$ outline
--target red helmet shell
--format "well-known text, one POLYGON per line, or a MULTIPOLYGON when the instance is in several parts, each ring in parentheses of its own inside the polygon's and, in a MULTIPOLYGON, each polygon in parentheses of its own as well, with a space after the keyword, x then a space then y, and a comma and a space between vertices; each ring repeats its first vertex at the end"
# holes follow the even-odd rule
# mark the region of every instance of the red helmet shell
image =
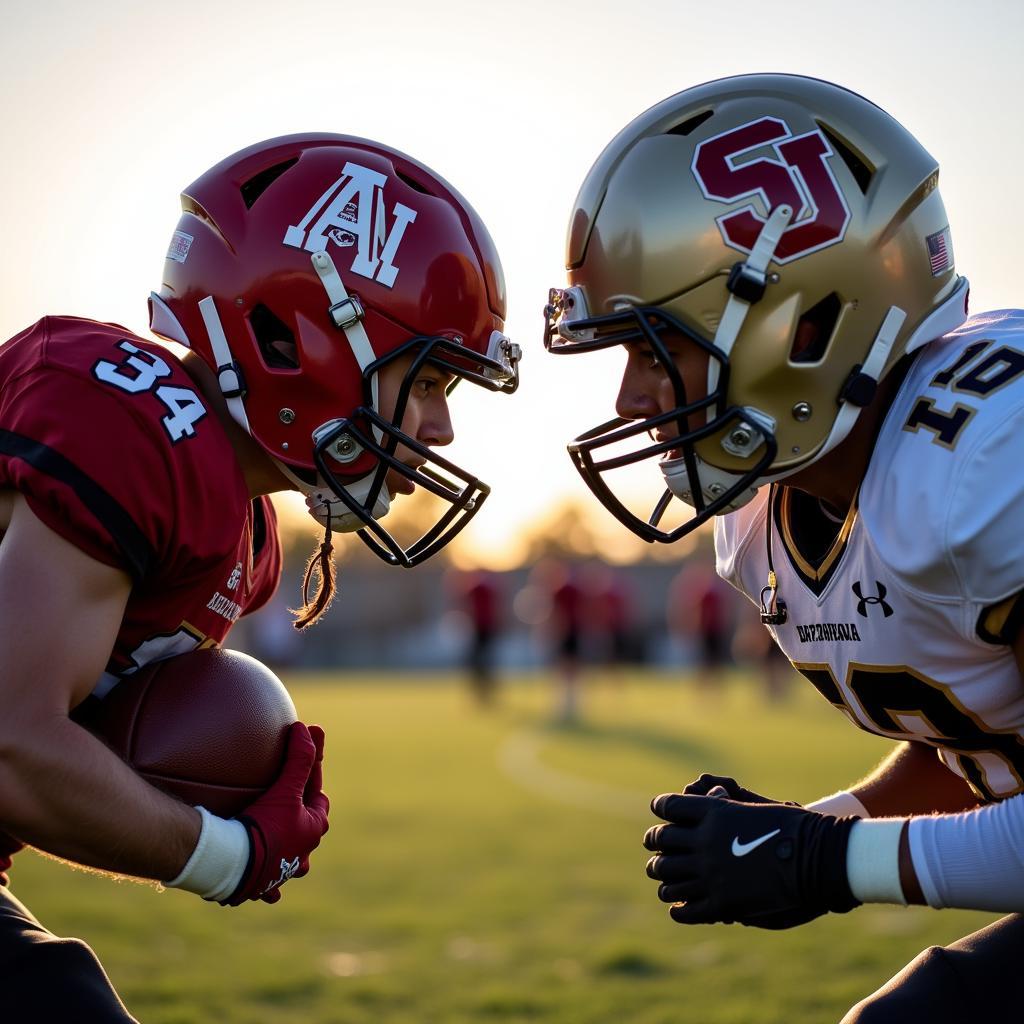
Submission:
POLYGON ((358 298, 365 312, 364 326, 375 358, 381 358, 416 335, 461 338, 465 349, 485 354, 493 331, 502 331, 506 305, 504 277, 495 247, 482 221, 462 196, 432 170, 400 152, 369 140, 339 135, 304 134, 272 139, 234 154, 204 174, 183 192, 181 216, 165 264, 160 296, 182 326, 190 344, 215 371, 218 366, 198 303, 211 296, 245 386, 244 407, 252 436, 270 455, 298 468, 313 469, 312 432, 326 422, 350 415, 364 401, 362 369, 341 329, 332 321, 327 293, 311 262, 312 253, 324 249, 331 257, 348 293, 358 298), (267 348, 276 334, 296 345, 297 369, 267 348))

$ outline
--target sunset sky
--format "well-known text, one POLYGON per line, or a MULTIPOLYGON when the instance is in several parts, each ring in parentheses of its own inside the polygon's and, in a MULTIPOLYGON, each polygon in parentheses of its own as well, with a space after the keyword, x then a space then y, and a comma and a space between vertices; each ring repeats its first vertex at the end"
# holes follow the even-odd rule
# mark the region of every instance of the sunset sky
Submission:
MULTIPOLYGON (((500 567, 516 560, 518 527, 573 495, 588 494, 564 455, 564 441, 612 414, 616 367, 598 359, 553 359, 541 351, 541 309, 549 286, 561 283, 565 226, 577 188, 604 144, 637 113, 671 93, 711 78, 752 71, 791 71, 830 79, 867 95, 906 124, 938 159, 959 270, 971 279, 974 311, 1024 302, 1018 275, 1021 203, 1024 6, 1008 0, 878 2, 749 2, 519 0, 515 4, 396 0, 354 3, 183 0, 162 6, 113 0, 4 0, 0 55, 3 150, 0 179, 4 242, 0 256, 0 335, 6 338, 45 313, 72 313, 146 329, 146 295, 159 285, 163 256, 178 215, 178 191, 220 158, 259 139, 302 131, 329 131, 377 138, 430 164, 467 196, 489 226, 503 259, 510 297, 507 331, 526 350, 520 394, 507 400, 461 388, 452 401, 458 439, 451 454, 494 486, 494 496, 469 533, 466 557, 500 567)), ((613 543, 620 529, 588 496, 598 523, 613 543)))

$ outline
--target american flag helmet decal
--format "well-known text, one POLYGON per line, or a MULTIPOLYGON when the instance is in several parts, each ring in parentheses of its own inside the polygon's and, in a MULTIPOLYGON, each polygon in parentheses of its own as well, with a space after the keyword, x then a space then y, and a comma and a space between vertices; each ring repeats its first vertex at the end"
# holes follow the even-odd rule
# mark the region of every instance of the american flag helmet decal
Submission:
POLYGON ((940 231, 926 237, 926 242, 932 276, 939 276, 952 268, 954 263, 950 233, 948 225, 940 231))

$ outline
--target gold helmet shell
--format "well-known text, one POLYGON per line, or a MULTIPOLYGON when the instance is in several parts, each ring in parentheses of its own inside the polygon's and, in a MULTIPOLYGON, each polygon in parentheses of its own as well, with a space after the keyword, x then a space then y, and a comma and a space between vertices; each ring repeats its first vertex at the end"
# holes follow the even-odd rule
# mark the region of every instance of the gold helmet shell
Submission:
MULTIPOLYGON (((659 324, 669 324, 710 349, 707 422, 718 426, 689 438, 691 459, 662 458, 668 490, 697 507, 697 518, 669 535, 657 530, 655 521, 626 523, 650 540, 672 540, 710 516, 742 505, 764 481, 782 478, 818 459, 845 437, 878 382, 905 353, 963 322, 967 284, 955 272, 947 217, 938 190, 938 163, 898 121, 858 94, 816 78, 762 73, 718 80, 675 94, 638 116, 615 137, 596 161, 580 190, 569 225, 566 258, 569 288, 552 291, 545 341, 552 352, 580 351, 658 334, 659 324)), ((569 447, 579 469, 607 505, 592 476, 602 436, 591 430, 569 447)), ((665 446, 645 449, 645 457, 666 456, 665 446)), ((624 420, 603 425, 622 436, 624 420)))

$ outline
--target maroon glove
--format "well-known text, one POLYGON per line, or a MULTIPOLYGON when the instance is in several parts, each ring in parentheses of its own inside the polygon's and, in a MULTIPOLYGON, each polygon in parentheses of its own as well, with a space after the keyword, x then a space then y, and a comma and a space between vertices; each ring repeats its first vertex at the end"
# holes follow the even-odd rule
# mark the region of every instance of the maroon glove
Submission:
POLYGON ((23 848, 23 844, 5 832, 0 831, 0 885, 7 886, 9 882, 7 872, 11 866, 11 859, 13 855, 23 848))
POLYGON ((249 862, 237 888, 223 904, 233 906, 256 899, 275 904, 280 898, 280 888, 290 877, 300 877, 309 872, 309 857, 328 829, 329 799, 322 791, 322 765, 324 734, 320 727, 294 723, 289 730, 284 767, 274 784, 238 817, 249 833, 251 848, 249 862))

